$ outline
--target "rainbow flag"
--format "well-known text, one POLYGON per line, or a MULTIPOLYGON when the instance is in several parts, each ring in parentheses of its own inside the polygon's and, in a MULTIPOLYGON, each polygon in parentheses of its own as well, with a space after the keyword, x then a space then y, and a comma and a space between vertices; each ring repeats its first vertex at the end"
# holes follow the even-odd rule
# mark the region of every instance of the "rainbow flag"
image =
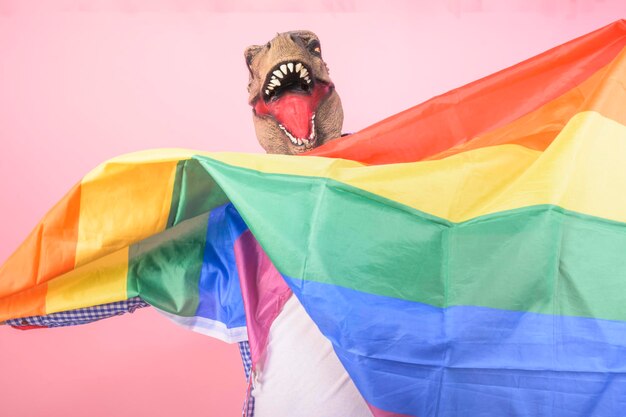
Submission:
POLYGON ((275 286, 278 294, 294 293, 326 338, 375 416, 617 416, 623 414, 626 397, 626 155, 626 22, 622 20, 498 73, 438 97, 301 157, 165 150, 128 155, 109 161, 90 173, 55 206, 0 271, 0 321, 117 302, 137 296, 190 327, 233 341, 245 339, 272 320, 251 313, 246 288, 252 284, 241 276, 261 276, 274 267, 289 287, 275 286), (266 253, 272 264, 241 264, 247 250, 260 260, 266 253))

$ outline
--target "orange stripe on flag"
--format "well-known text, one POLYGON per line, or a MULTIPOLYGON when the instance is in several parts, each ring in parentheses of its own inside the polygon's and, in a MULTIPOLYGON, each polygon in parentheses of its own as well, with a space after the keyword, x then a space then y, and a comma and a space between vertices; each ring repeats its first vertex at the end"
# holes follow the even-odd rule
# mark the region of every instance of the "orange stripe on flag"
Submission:
MULTIPOLYGON (((78 220, 80 208, 80 197, 81 191, 80 184, 73 187, 60 202, 52 208, 30 234, 23 244, 18 248, 0 268, 0 303, 5 297, 36 286, 74 268, 75 255, 78 232, 78 220)), ((45 297, 45 293, 43 293, 42 304, 45 297)))
POLYGON ((313 156, 339 157, 372 165, 381 164, 419 161, 466 142, 489 131, 506 125, 546 104, 579 85, 614 60, 626 45, 626 21, 622 20, 548 51, 521 63, 437 97, 384 120, 346 138, 330 142, 304 155, 313 156))
POLYGON ((430 160, 442 159, 463 152, 484 147, 508 144, 515 144, 543 152, 552 142, 573 116, 579 113, 587 111, 594 111, 621 124, 626 126, 626 112, 624 112, 622 103, 626 103, 626 90, 622 87, 626 82, 626 47, 613 62, 602 69, 578 86, 538 109, 518 119, 507 125, 475 138, 459 146, 454 147, 425 159, 430 160))
POLYGON ((0 299, 0 322, 9 319, 45 314, 45 301, 47 290, 47 284, 45 283, 23 291, 0 299))

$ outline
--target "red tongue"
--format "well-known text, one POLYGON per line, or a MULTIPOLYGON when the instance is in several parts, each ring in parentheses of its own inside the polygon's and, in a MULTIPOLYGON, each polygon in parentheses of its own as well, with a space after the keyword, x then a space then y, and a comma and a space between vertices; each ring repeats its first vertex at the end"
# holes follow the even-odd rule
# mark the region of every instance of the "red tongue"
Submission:
POLYGON ((257 114, 262 115, 272 115, 275 120, 289 131, 294 137, 302 139, 308 139, 311 133, 311 120, 320 102, 329 92, 333 85, 317 82, 310 95, 290 92, 286 92, 279 97, 266 103, 263 99, 258 99, 253 105, 257 114))
POLYGON ((285 127, 291 134, 297 138, 309 139, 311 124, 311 119, 315 110, 314 96, 290 93, 287 93, 279 98, 266 104, 269 111, 279 123, 285 127))

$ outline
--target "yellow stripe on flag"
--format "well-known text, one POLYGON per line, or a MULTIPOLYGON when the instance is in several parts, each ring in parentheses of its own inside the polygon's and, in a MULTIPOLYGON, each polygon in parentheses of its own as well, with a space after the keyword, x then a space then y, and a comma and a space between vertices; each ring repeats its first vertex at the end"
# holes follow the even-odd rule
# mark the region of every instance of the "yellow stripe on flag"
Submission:
POLYGON ((235 154, 210 154, 211 158, 229 164, 268 173, 325 177, 354 186, 436 216, 456 222, 468 220, 483 215, 532 205, 553 204, 574 211, 618 221, 626 221, 626 195, 623 191, 626 181, 626 165, 622 162, 626 151, 626 126, 595 112, 583 112, 573 116, 544 153, 517 145, 502 145, 471 150, 439 160, 389 165, 367 166, 351 161, 313 157, 300 157, 235 154))
POLYGON ((49 282, 46 300, 45 314, 92 306, 119 301, 126 300, 127 296, 128 247, 115 252, 77 268, 49 282))
POLYGON ((145 161, 148 152, 110 160, 87 175, 82 181, 81 192, 80 215, 75 265, 80 266, 99 256, 110 253, 164 230, 167 224, 176 173, 178 158, 162 161, 145 161))

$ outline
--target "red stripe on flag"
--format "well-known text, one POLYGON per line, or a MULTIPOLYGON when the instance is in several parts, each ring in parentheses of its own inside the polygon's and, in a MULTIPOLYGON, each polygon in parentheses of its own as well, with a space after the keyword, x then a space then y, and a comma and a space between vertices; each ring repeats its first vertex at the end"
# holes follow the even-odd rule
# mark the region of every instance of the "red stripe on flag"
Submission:
POLYGON ((621 20, 589 34, 552 49, 521 63, 437 97, 384 120, 348 137, 330 142, 302 155, 333 157, 353 160, 372 165, 418 161, 463 143, 490 130, 503 126, 555 99, 580 84, 612 61, 626 45, 626 20, 621 20))

